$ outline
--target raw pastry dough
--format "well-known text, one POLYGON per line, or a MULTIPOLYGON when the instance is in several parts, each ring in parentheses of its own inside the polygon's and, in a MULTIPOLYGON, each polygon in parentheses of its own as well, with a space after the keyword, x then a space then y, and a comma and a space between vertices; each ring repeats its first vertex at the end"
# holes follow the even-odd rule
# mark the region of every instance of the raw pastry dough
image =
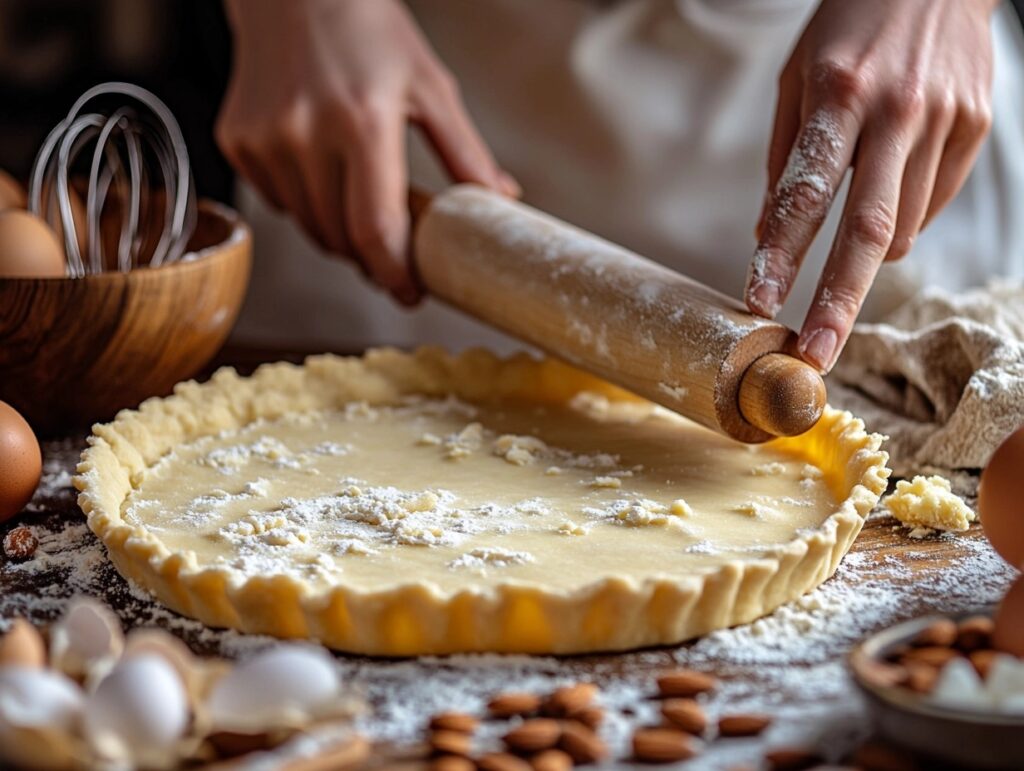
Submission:
POLYGON ((378 654, 443 653, 472 650, 572 652, 676 642, 727 625, 749 621, 810 589, 832 574, 886 484, 885 452, 851 415, 830 411, 808 435, 755 447, 741 445, 564 365, 522 356, 503 361, 479 350, 454 358, 433 349, 409 355, 382 349, 361 358, 314 357, 303 367, 267 365, 248 380, 222 370, 207 385, 182 384, 172 398, 152 401, 95 430, 76 479, 90 526, 104 540, 117 567, 175 609, 214 625, 286 636, 310 636, 339 649, 378 654))
POLYGON ((948 531, 965 531, 976 518, 975 513, 962 499, 951 491, 951 482, 940 476, 915 476, 912 481, 901 480, 897 482, 895 492, 885 498, 883 502, 893 516, 908 527, 948 531))

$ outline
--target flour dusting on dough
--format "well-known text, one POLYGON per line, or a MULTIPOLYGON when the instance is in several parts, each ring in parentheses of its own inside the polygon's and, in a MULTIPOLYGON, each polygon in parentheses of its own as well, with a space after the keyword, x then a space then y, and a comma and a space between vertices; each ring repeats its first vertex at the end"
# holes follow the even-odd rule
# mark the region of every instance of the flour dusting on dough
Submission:
POLYGON ((831 500, 824 484, 802 491, 797 481, 804 461, 762 448, 748 449, 714 438, 666 409, 591 394, 576 396, 570 405, 468 404, 455 398, 401 398, 389 405, 356 401, 339 409, 261 420, 178 447, 147 469, 121 511, 126 523, 140 523, 194 561, 234 575, 287 575, 326 585, 339 581, 372 587, 404 579, 404 560, 446 588, 460 588, 502 576, 534 581, 552 573, 574 583, 601 570, 625 569, 637 559, 646 571, 672 571, 682 562, 701 564, 726 554, 745 555, 761 545, 791 538, 798 527, 817 527, 831 500), (687 548, 705 540, 718 544, 718 556, 687 548), (532 559, 503 559, 507 554, 528 554, 532 559), (731 508, 752 501, 748 514, 731 508), (565 536, 583 546, 567 546, 565 536))
POLYGON ((468 569, 481 571, 488 567, 495 567, 499 568, 535 562, 533 555, 528 552, 497 548, 477 548, 448 563, 448 567, 452 569, 468 569))

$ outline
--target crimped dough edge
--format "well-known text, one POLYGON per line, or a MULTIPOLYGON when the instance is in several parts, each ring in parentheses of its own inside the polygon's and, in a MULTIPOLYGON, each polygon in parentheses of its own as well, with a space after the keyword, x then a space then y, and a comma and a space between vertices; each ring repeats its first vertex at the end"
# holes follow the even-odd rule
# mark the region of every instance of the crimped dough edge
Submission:
POLYGON ((143 526, 131 526, 121 519, 121 506, 141 472, 179 444, 291 412, 334 409, 356 399, 384 405, 408 394, 453 395, 478 403, 503 397, 562 403, 581 391, 597 392, 617 400, 636 400, 636 396, 558 361, 519 354, 504 359, 480 348, 452 356, 439 348, 421 348, 411 353, 380 347, 360 357, 314 356, 300 366, 281 362, 262 366, 248 379, 225 367, 205 383, 179 383, 171 397, 147 399, 137 410, 122 410, 111 423, 95 425, 73 479, 89 527, 103 542, 115 567, 172 609, 209 625, 286 638, 311 638, 337 650, 371 655, 400 656, 465 652, 576 653, 619 650, 678 643, 721 628, 748 623, 817 587, 835 572, 885 488, 889 472, 881 435, 867 433, 861 420, 829 407, 815 427, 800 437, 778 439, 770 443, 821 468, 839 506, 820 527, 778 547, 772 555, 725 562, 715 571, 637 579, 613 575, 571 591, 508 582, 492 588, 447 593, 426 582, 412 582, 387 590, 363 590, 337 583, 330 591, 316 590, 303 580, 285 576, 252 576, 242 580, 226 568, 203 568, 167 547, 143 526))

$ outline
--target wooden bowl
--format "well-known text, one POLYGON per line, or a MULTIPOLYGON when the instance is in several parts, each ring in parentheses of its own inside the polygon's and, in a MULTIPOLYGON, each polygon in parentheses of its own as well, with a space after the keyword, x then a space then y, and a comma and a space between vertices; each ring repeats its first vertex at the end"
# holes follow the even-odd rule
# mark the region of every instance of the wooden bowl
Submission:
POLYGON ((111 417, 121 408, 134 407, 148 397, 170 393, 175 383, 195 375, 217 352, 231 330, 245 297, 251 265, 251 231, 234 210, 205 200, 199 204, 197 226, 188 248, 194 258, 158 268, 144 268, 125 273, 109 272, 78 278, 0 278, 0 398, 18 409, 41 435, 60 433, 111 417))

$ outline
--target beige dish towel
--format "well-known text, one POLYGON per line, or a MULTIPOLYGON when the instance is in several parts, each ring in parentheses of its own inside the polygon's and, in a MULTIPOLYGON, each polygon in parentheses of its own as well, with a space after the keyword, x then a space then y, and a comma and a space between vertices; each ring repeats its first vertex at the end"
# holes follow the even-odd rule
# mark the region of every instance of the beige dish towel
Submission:
POLYGON ((830 402, 863 418, 869 429, 890 436, 887 446, 896 476, 929 472, 942 473, 969 487, 971 477, 954 471, 983 468, 993 450, 1012 431, 1024 423, 1024 283, 1001 282, 955 295, 925 289, 885 319, 885 323, 858 324, 828 382, 830 402))

